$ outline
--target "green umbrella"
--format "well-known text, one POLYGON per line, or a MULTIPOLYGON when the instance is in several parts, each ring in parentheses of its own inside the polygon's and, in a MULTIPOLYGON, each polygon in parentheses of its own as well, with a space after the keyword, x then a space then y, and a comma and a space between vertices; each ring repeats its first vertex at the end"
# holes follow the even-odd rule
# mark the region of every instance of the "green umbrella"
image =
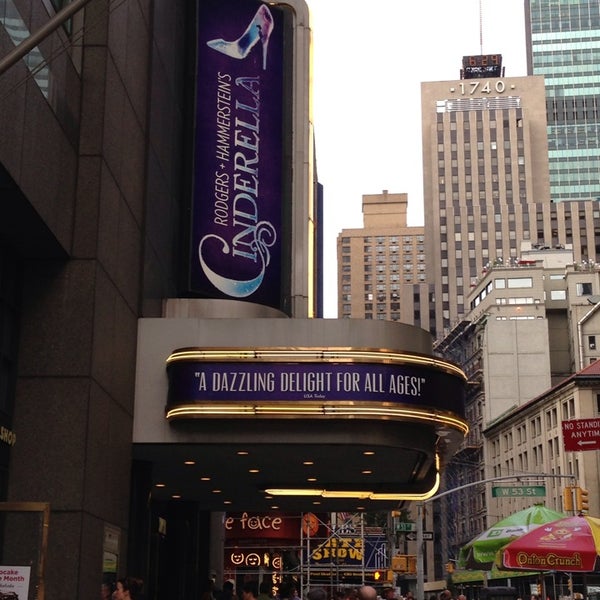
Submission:
POLYGON ((506 544, 543 524, 551 522, 564 517, 565 515, 541 505, 535 505, 526 509, 517 512, 499 521, 460 549, 458 561, 458 568, 475 569, 481 569, 485 570, 491 568, 499 550, 503 548, 506 544))

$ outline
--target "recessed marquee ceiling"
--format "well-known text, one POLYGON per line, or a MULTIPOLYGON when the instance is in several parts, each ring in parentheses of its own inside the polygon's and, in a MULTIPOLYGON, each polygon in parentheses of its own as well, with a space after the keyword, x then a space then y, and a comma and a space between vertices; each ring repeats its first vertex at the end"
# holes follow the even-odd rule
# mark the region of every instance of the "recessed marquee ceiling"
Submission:
POLYGON ((271 510, 294 511, 324 510, 328 511, 389 510, 400 507, 400 500, 370 500, 366 498, 335 498, 319 496, 272 496, 265 491, 274 488, 295 488, 356 491, 358 495, 374 492, 379 494, 428 493, 436 484, 436 450, 443 459, 449 457, 447 453, 461 441, 462 433, 449 431, 441 432, 430 425, 411 423, 352 419, 346 421, 312 422, 308 420, 294 419, 261 422, 256 420, 240 421, 215 420, 172 424, 184 433, 193 432, 196 442, 183 444, 138 444, 134 446, 134 459, 150 463, 152 475, 152 499, 159 501, 197 501, 203 509, 215 511, 271 510))
POLYGON ((140 329, 133 453, 142 473, 151 477, 151 497, 158 502, 197 502, 201 509, 213 511, 364 511, 397 509, 405 500, 424 499, 435 493, 439 480, 439 471, 459 447, 469 429, 464 418, 464 373, 457 367, 432 355, 429 333, 403 324, 340 320, 290 319, 144 319, 140 329), (297 491, 294 495, 277 494, 283 489, 297 491))

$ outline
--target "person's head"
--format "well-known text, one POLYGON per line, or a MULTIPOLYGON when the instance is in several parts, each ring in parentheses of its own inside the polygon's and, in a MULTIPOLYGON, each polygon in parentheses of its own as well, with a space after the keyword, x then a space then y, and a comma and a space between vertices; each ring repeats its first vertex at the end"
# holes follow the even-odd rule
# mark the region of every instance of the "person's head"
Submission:
POLYGON ((132 577, 125 577, 117 581, 116 588, 116 600, 137 600, 140 596, 143 586, 143 581, 140 579, 132 577))
POLYGON ((394 589, 390 587, 388 587, 383 590, 383 598, 386 600, 393 600, 395 595, 394 593, 394 589))
POLYGON ((257 598, 258 594, 258 583, 255 581, 248 581, 243 584, 242 589, 242 600, 252 600, 257 598))
POLYGON ((375 589, 371 586, 365 586, 367 585, 359 587, 358 592, 358 596, 359 600, 377 600, 377 593, 375 589))
POLYGON ((290 582, 286 581, 280 585, 279 590, 279 594, 280 598, 287 599, 292 598, 294 586, 290 583, 290 582))
POLYGON ((327 600, 327 593, 324 588, 320 587, 315 587, 310 589, 307 595, 308 600, 327 600))
POLYGON ((229 593, 233 593, 235 586, 235 582, 231 579, 229 579, 224 582, 223 587, 223 592, 229 593))
POLYGON ((105 582, 101 584, 101 599, 104 600, 110 600, 112 596, 113 589, 111 584, 107 582, 105 582))
POLYGON ((272 585, 268 580, 264 580, 260 583, 259 588, 259 593, 261 594, 265 594, 269 596, 273 595, 272 594, 272 585))

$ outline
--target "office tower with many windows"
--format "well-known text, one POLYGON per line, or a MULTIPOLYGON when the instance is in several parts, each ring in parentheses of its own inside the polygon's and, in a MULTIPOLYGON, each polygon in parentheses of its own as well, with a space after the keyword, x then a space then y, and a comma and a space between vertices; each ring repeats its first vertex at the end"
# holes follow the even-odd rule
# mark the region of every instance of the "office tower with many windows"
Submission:
POLYGON ((429 281, 435 288, 435 328, 431 330, 439 340, 469 311, 465 300, 478 277, 487 266, 518 260, 524 249, 572 247, 575 261, 596 260, 600 212, 598 203, 588 201, 552 203, 550 196, 544 78, 540 76, 504 77, 502 70, 492 71, 483 66, 474 66, 477 77, 469 78, 468 63, 501 62, 500 54, 486 57, 465 57, 462 80, 422 83, 422 102, 423 167, 426 251, 429 281))
POLYGON ((557 202, 566 200, 589 199, 600 200, 600 143, 600 79, 597 74, 600 61, 600 5, 597 0, 526 0, 526 34, 529 75, 544 75, 545 81, 548 127, 549 166, 552 201, 557 202))
POLYGON ((493 76, 422 84, 422 121, 425 223, 428 266, 435 286, 436 330, 438 335, 452 326, 465 311, 464 305, 472 282, 488 262, 518 257, 521 240, 538 240, 535 216, 530 220, 528 206, 534 202, 549 203, 545 106, 543 77, 506 78, 493 76))
POLYGON ((385 190, 380 194, 363 195, 363 228, 345 229, 339 234, 337 242, 338 267, 338 315, 342 318, 355 318, 389 320, 418 325, 429 330, 429 292, 425 283, 426 277, 425 245, 423 227, 407 226, 407 193, 389 193, 385 190))

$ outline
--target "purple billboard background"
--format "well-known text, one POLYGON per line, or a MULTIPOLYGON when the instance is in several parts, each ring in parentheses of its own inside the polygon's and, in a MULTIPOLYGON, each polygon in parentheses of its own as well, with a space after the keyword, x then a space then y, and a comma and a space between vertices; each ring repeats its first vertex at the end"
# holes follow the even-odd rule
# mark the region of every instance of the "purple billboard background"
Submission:
POLYGON ((306 363, 210 363, 189 361, 171 362, 167 367, 169 387, 167 404, 169 408, 179 405, 217 401, 295 401, 299 400, 396 402, 451 412, 460 417, 465 415, 464 401, 465 393, 464 383, 461 378, 447 373, 410 365, 306 363))
POLYGON ((198 4, 197 79, 194 145, 194 190, 192 212, 190 290, 205 297, 244 300, 281 308, 282 234, 283 113, 283 15, 279 9, 251 0, 200 0, 198 4))

